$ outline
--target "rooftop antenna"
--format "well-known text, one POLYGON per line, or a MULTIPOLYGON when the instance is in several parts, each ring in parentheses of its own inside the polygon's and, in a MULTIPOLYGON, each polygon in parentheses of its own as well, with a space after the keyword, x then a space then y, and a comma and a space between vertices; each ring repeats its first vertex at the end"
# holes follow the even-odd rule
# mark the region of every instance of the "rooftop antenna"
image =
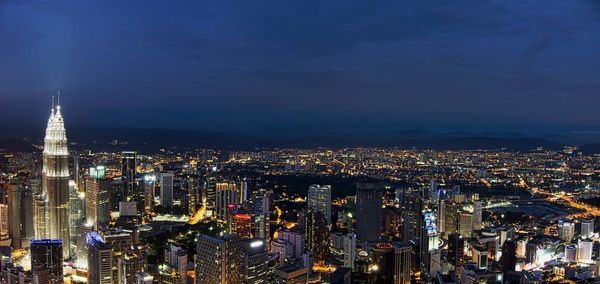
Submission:
POLYGON ((54 95, 52 95, 52 111, 54 111, 54 95))
POLYGON ((60 109, 60 97, 61 93, 62 92, 58 91, 57 98, 57 108, 60 109))

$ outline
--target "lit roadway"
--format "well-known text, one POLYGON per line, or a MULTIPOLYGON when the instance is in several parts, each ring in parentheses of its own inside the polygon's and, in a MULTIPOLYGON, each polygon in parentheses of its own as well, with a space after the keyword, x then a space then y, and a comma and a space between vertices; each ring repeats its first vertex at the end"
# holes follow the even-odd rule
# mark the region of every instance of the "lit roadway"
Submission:
POLYGON ((193 225, 197 224, 199 222, 204 219, 206 211, 206 207, 205 202, 202 207, 193 215, 189 218, 188 223, 188 224, 193 225))
POLYGON ((545 195, 547 196, 546 200, 553 201, 560 200, 564 202, 567 206, 584 211, 584 213, 578 214, 573 215, 579 217, 591 216, 596 217, 600 217, 600 209, 596 207, 589 204, 582 203, 575 200, 570 196, 563 194, 550 193, 545 191, 541 191, 540 189, 536 188, 531 188, 531 191, 534 193, 545 195))

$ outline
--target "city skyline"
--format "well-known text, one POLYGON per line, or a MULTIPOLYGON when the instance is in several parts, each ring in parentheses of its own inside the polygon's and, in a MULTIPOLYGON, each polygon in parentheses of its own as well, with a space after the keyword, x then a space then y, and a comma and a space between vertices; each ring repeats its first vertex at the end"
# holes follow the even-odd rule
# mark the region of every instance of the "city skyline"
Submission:
POLYGON ((599 131, 600 121, 596 115, 599 62, 594 54, 600 40, 598 3, 583 0, 534 2, 464 0, 450 3, 432 3, 415 1, 375 2, 244 3, 194 2, 95 3, 3 1, 0 5, 0 38, 11 38, 0 48, 0 72, 1 122, 10 130, 18 123, 23 126, 39 128, 51 94, 62 90, 71 128, 92 127, 123 127, 193 129, 251 133, 277 133, 288 130, 321 132, 420 129, 438 131, 507 131, 512 132, 599 131))

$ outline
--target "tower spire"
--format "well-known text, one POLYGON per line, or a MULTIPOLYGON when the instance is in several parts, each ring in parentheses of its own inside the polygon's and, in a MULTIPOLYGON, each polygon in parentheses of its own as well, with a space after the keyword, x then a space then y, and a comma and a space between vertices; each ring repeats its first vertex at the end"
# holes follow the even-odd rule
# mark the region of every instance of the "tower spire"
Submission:
POLYGON ((57 109, 60 110, 60 97, 61 93, 62 92, 58 91, 57 96, 57 109))

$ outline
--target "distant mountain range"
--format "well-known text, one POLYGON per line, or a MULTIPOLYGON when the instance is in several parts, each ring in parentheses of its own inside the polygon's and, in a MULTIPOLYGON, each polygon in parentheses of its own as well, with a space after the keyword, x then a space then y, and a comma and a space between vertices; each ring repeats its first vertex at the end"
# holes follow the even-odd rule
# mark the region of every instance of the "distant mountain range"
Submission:
MULTIPOLYGON (((582 150, 586 153, 600 153, 600 134, 559 134, 531 137, 517 133, 485 133, 455 132, 441 133, 419 130, 410 130, 385 133, 380 132, 364 133, 305 135, 297 134, 293 137, 259 136, 220 132, 158 129, 120 128, 81 128, 68 130, 68 136, 72 148, 81 150, 86 149, 97 151, 137 150, 143 152, 153 152, 163 148, 174 146, 182 148, 202 148, 235 149, 248 150, 258 148, 309 148, 324 147, 333 148, 356 147, 389 147, 443 150, 504 149, 518 151, 528 151, 540 147, 551 150, 561 150, 567 145, 580 145, 582 150)), ((22 151, 31 151, 36 150, 31 145, 35 143, 42 144, 42 137, 28 140, 14 138, 0 140, 0 148, 22 151)))

